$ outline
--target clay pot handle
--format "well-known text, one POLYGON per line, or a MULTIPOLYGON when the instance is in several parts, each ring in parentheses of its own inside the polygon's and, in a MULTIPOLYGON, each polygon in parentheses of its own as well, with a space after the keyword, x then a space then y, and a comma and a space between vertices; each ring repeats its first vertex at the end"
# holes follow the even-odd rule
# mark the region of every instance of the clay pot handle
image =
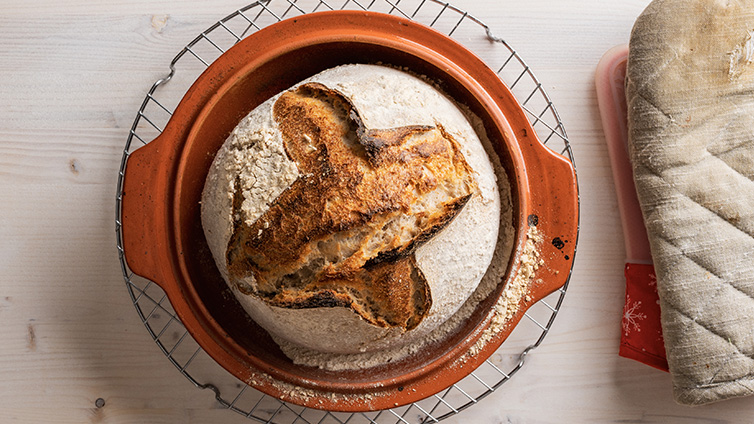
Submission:
POLYGON ((127 161, 124 176, 121 209, 123 244, 125 259, 130 269, 136 274, 152 281, 165 288, 162 270, 171 268, 167 252, 166 243, 172 243, 172 236, 169 230, 169 196, 172 192, 167 185, 172 181, 171 156, 174 152, 168 141, 173 136, 168 127, 164 132, 152 141, 132 152, 127 161))
POLYGON ((522 228, 536 227, 538 233, 543 239, 539 245, 539 254, 544 263, 537 271, 533 281, 530 293, 532 304, 564 286, 570 276, 573 261, 575 254, 579 223, 579 208, 578 187, 574 166, 567 158, 541 143, 532 128, 518 134, 530 184, 536 186, 531 189, 529 215, 521 218, 526 220, 522 228))

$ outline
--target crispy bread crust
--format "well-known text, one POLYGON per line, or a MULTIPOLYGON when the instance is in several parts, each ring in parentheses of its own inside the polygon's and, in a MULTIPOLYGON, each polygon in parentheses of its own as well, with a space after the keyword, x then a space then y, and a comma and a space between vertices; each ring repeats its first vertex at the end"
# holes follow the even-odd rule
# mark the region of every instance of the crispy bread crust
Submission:
MULTIPOLYGON (((409 126, 387 129, 367 129, 351 102, 338 92, 318 83, 307 83, 280 96, 273 106, 273 114, 282 134, 286 153, 299 169, 300 177, 274 201, 266 212, 251 225, 237 217, 227 251, 227 267, 231 280, 240 282, 253 275, 256 287, 237 283, 240 290, 258 295, 271 305, 287 308, 348 307, 369 322, 380 327, 399 327, 409 330, 418 325, 429 310, 432 302, 429 286, 414 257, 414 251, 453 220, 477 189, 471 170, 456 142, 441 126, 409 126)), ((233 204, 234 216, 239 216, 242 197, 238 188, 233 204)))

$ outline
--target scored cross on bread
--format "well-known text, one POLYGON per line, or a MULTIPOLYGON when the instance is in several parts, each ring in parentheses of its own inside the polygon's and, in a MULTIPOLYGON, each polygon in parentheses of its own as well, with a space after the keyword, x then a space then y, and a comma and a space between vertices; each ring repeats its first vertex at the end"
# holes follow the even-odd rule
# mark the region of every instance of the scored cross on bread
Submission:
MULTIPOLYGON (((281 131, 286 154, 298 167, 301 176, 268 206, 266 213, 250 224, 236 217, 226 256, 229 275, 241 291, 260 296, 271 305, 289 308, 329 307, 340 306, 351 308, 368 322, 381 327, 401 327, 409 331, 420 323, 430 308, 432 301, 427 281, 416 263, 414 251, 453 220, 477 189, 471 169, 460 150, 457 141, 438 124, 434 126, 409 126, 387 129, 368 129, 351 102, 338 92, 318 83, 307 83, 281 95, 273 107, 274 118, 281 131), (247 285, 248 277, 253 277, 254 284, 247 285)), ((233 203, 234 217, 243 202, 242 190, 237 190, 233 203)))

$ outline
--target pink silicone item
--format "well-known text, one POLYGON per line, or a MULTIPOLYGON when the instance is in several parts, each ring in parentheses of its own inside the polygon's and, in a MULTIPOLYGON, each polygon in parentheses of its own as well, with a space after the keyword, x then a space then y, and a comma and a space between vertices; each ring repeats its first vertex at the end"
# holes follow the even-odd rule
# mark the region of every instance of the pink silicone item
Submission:
POLYGON ((628 45, 615 46, 604 55, 597 66, 596 75, 597 96, 613 174, 623 229, 627 261, 631 263, 652 263, 647 234, 635 189, 632 170, 628 155, 627 110, 625 95, 625 79, 628 45))

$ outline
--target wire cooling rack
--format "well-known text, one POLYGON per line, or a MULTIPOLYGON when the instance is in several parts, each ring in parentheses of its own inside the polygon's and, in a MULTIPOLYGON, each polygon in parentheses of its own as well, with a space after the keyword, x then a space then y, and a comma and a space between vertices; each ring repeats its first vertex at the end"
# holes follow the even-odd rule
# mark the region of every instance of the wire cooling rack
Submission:
POLYGON ((482 365, 461 381, 424 400, 398 408, 364 413, 340 413, 311 409, 284 402, 264 394, 241 382, 214 362, 189 334, 175 314, 165 294, 157 284, 133 274, 124 260, 121 226, 121 206, 124 172, 130 152, 154 139, 161 132, 181 98, 201 72, 227 49, 250 34, 276 22, 303 14, 336 9, 367 10, 402 16, 426 24, 468 46, 500 76, 521 103, 540 139, 550 148, 573 162, 573 154, 563 125, 553 105, 541 84, 517 52, 480 20, 448 3, 436 0, 267 0, 255 2, 233 12, 198 35, 174 57, 169 66, 170 72, 151 86, 138 111, 126 141, 119 173, 116 201, 116 234, 121 266, 127 289, 138 314, 150 335, 171 363, 196 387, 213 391, 220 405, 259 422, 303 424, 310 423, 433 423, 460 413, 496 390, 524 366, 526 356, 541 343, 551 327, 564 299, 568 283, 564 287, 532 306, 502 346, 482 365))

